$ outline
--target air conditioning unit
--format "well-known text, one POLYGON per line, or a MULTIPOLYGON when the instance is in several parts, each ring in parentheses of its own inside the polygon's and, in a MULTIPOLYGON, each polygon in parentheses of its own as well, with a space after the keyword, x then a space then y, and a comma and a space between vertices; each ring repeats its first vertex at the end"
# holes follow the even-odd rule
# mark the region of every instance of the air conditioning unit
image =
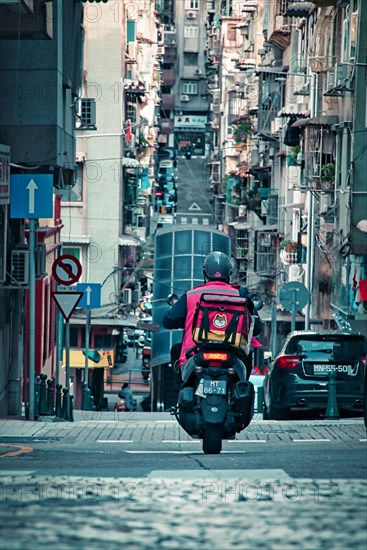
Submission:
POLYGON ((17 249, 11 251, 11 271, 12 283, 15 282, 21 285, 29 285, 29 267, 30 253, 28 249, 17 249))
POLYGON ((319 213, 322 214, 326 214, 329 209, 331 205, 332 195, 328 193, 321 193, 320 196, 319 209, 319 213))
POLYGON ((123 303, 127 304, 131 304, 132 302, 132 289, 128 288, 123 291, 123 295, 122 297, 123 303))
POLYGON ((136 59, 137 50, 137 46, 136 42, 133 41, 128 43, 128 56, 132 59, 136 59))
POLYGON ((195 19, 197 17, 197 13, 195 11, 191 11, 187 13, 187 18, 190 19, 195 19))
POLYGON ((181 102, 188 102, 189 100, 189 96, 187 95, 181 95, 181 102))
POLYGON ((200 69, 196 69, 195 72, 197 75, 201 75, 202 74, 202 70, 200 69))
POLYGON ((164 47, 165 46, 158 46, 157 49, 157 55, 164 55, 165 50, 164 47))

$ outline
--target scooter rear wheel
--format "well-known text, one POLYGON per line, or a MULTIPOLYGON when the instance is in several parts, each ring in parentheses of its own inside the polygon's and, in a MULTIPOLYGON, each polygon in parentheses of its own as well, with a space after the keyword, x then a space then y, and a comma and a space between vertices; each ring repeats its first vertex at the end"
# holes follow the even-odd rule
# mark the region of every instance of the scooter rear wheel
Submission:
POLYGON ((219 454, 222 449, 222 424, 206 424, 203 439, 203 452, 206 454, 219 454))

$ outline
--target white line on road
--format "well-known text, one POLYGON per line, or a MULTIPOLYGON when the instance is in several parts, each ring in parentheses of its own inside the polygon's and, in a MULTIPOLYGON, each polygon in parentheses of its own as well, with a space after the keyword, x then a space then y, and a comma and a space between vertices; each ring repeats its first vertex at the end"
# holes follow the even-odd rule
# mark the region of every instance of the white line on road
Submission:
POLYGON ((97 440, 97 443, 133 443, 133 440, 97 440))
POLYGON ((359 439, 360 442, 367 442, 367 439, 359 439))
POLYGON ((231 443, 267 443, 267 441, 265 440, 229 440, 226 442, 231 443))
POLYGON ((177 424, 177 421, 175 420, 157 420, 156 423, 173 423, 177 424))
MULTIPOLYGON (((125 451, 126 453, 135 454, 190 454, 190 452, 188 451, 174 450, 160 450, 148 451, 133 450, 129 451, 125 451)), ((246 453, 246 451, 221 451, 221 454, 242 454, 246 453)), ((198 451, 200 455, 202 453, 198 451)))
POLYGON ((162 443, 200 443, 200 441, 198 440, 162 440, 162 443))
POLYGON ((323 438, 319 439, 292 439, 293 442, 330 442, 330 439, 326 438, 323 438))

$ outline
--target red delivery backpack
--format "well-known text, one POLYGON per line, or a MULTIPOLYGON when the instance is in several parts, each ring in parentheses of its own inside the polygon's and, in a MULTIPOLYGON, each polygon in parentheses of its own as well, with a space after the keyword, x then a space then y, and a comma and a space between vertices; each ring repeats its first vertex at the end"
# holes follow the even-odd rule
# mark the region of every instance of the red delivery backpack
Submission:
POLYGON ((234 296, 210 293, 203 293, 196 307, 194 316, 192 333, 194 342, 198 344, 205 342, 216 342, 227 343, 237 348, 242 347, 249 347, 249 340, 251 340, 253 329, 252 318, 249 310, 247 306, 247 299, 239 296, 234 296))

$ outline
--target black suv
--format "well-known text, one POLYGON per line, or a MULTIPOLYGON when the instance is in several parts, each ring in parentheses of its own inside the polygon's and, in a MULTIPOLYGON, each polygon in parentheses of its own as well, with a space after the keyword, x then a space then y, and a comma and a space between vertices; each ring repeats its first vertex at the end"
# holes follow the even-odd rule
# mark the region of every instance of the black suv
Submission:
POLYGON ((363 416, 364 394, 364 386, 366 370, 367 340, 365 336, 359 333, 336 331, 293 331, 285 338, 280 351, 270 365, 264 381, 264 419, 280 420, 293 417, 301 413, 310 412, 322 417, 327 409, 328 399, 329 372, 334 372, 336 377, 336 398, 339 415, 363 416))

